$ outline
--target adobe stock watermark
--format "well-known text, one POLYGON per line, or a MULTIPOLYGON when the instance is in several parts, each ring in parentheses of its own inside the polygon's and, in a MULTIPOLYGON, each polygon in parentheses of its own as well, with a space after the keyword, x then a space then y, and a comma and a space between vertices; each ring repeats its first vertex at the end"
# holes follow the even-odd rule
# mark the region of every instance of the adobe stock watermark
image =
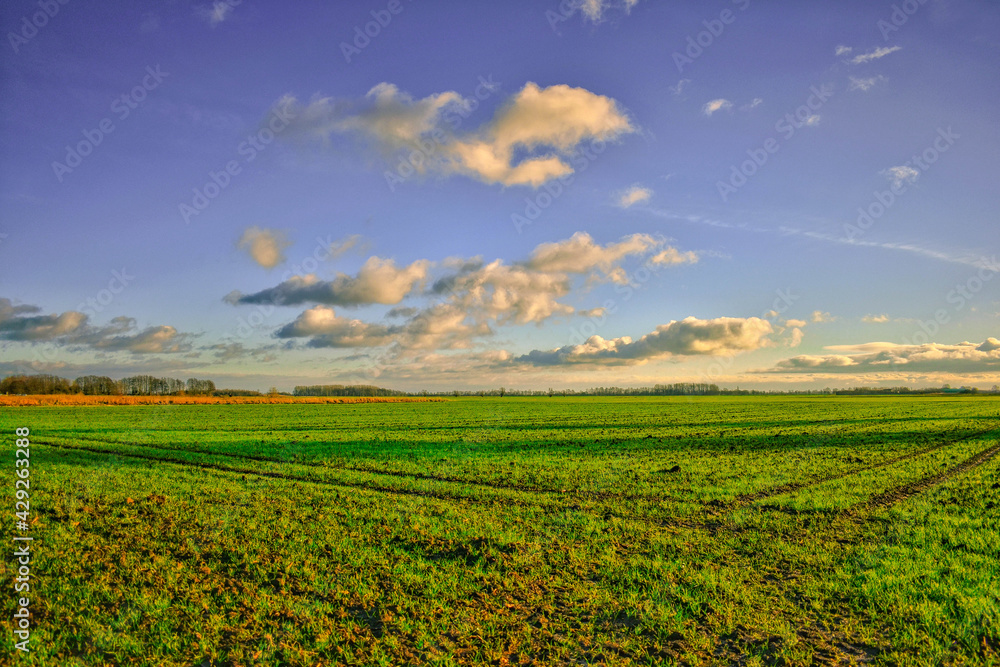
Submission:
MULTIPOLYGON (((81 165, 84 159, 91 154, 117 127, 111 117, 105 117, 92 129, 82 129, 83 138, 74 145, 65 145, 66 154, 63 162, 52 161, 52 169, 57 179, 61 184, 65 176, 81 165)), ((138 85, 113 99, 110 104, 110 111, 117 116, 119 121, 124 121, 145 101, 150 93, 161 85, 164 79, 171 74, 161 71, 159 64, 154 67, 148 65, 145 70, 146 74, 138 85)))
POLYGON ((208 180, 201 186, 192 189, 193 194, 190 204, 182 201, 178 206, 178 211, 185 224, 190 224, 191 218, 200 214, 231 184, 232 180, 242 172, 244 164, 250 164, 288 125, 296 116, 285 106, 272 110, 265 127, 250 135, 237 146, 236 153, 243 160, 231 159, 218 171, 210 170, 208 174, 208 180))
POLYGON ((887 19, 880 19, 876 22, 876 26, 881 33, 885 41, 889 40, 891 34, 901 29, 908 21, 923 5, 927 4, 928 0, 905 0, 901 3, 892 5, 892 11, 887 19))
POLYGON ((112 276, 108 283, 107 287, 100 290, 93 296, 89 297, 78 305, 76 309, 90 317, 94 318, 112 303, 117 295, 123 292, 128 285, 134 280, 135 276, 128 273, 124 266, 121 271, 115 270, 110 271, 112 276))
POLYGON ((995 255, 989 258, 983 257, 979 260, 977 271, 965 281, 954 286, 945 296, 945 302, 952 306, 952 313, 946 308, 938 308, 930 319, 918 321, 919 329, 910 338, 904 337, 902 340, 904 345, 921 345, 934 342, 933 338, 943 327, 951 322, 952 314, 963 310, 1000 272, 1000 262, 995 255))
POLYGON ((912 183, 938 161, 942 154, 948 151, 961 136, 953 131, 950 125, 947 129, 937 128, 937 135, 929 147, 900 166, 889 169, 893 182, 889 189, 873 193, 873 200, 866 206, 858 207, 858 216, 855 223, 844 223, 844 238, 850 242, 862 236, 909 190, 912 183))
POLYGON ((388 27, 392 21, 394 16, 398 16, 405 8, 401 0, 389 0, 384 9, 371 10, 370 14, 373 20, 367 22, 363 25, 355 25, 353 39, 350 43, 342 41, 339 46, 346 62, 350 64, 353 58, 361 54, 361 52, 371 44, 372 40, 378 37, 384 29, 388 27))
POLYGON ((533 225, 541 216, 565 191, 568 186, 572 184, 577 173, 585 171, 607 148, 607 142, 600 139, 593 139, 586 145, 569 156, 568 160, 572 167, 573 171, 543 184, 534 196, 528 196, 524 198, 525 206, 522 213, 517 212, 511 213, 511 221, 518 234, 523 233, 524 227, 533 225))
POLYGON ((29 16, 23 16, 20 23, 18 32, 9 31, 7 37, 15 54, 19 54, 21 46, 25 45, 38 34, 40 30, 46 27, 49 23, 60 11, 62 6, 68 4, 69 0, 40 0, 36 3, 40 9, 29 16))
MULTIPOLYGON (((694 35, 687 35, 686 46, 683 51, 673 51, 672 58, 679 73, 683 74, 684 68, 692 64, 705 53, 706 49, 710 48, 725 31, 726 27, 731 25, 735 22, 738 15, 732 9, 726 8, 721 11, 717 18, 703 20, 702 25, 705 29, 698 32, 694 35)), ((745 11, 750 5, 750 0, 731 0, 732 4, 736 6, 739 11, 745 11)))
MULTIPOLYGON (((384 170, 384 177, 390 192, 395 192, 396 187, 420 171, 449 141, 449 137, 442 128, 436 127, 423 139, 413 144, 412 149, 406 157, 401 158, 394 171, 384 170)), ((443 118, 451 127, 451 131, 456 131, 469 116, 479 107, 480 103, 488 99, 499 90, 502 84, 493 80, 491 73, 485 78, 480 75, 471 97, 463 98, 465 105, 453 108, 444 113, 443 118)))
POLYGON ((816 113, 834 94, 833 87, 827 84, 810 87, 810 94, 802 105, 778 119, 774 128, 781 138, 771 137, 766 139, 760 147, 748 149, 746 153, 749 158, 738 165, 732 165, 728 181, 717 181, 716 187, 723 202, 727 202, 730 196, 738 192, 780 149, 783 141, 788 142, 801 128, 816 125, 819 121, 819 117, 816 113))

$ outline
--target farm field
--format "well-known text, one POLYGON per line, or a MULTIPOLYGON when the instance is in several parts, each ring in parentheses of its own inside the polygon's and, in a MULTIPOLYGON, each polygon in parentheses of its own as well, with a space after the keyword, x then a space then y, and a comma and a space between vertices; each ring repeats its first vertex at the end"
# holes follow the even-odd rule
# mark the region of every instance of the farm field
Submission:
MULTIPOLYGON (((1000 400, 992 397, 822 397, 466 398, 437 402, 315 404, 31 406, 2 408, 0 426, 6 445, 3 498, 14 535, 14 429, 30 428, 32 650, 0 664, 51 665, 726 665, 874 664, 879 665, 1000 665, 1000 400)), ((9 585, 2 599, 3 656, 14 656, 15 595, 9 585)), ((9 551, 1 575, 9 583, 16 573, 9 551)))

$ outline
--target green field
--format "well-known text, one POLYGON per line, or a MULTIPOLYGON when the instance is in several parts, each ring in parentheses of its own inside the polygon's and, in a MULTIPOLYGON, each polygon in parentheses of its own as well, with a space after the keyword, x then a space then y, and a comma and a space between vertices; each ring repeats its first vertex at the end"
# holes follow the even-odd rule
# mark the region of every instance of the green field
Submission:
MULTIPOLYGON (((15 592, 4 583, 1 663, 33 665, 387 665, 872 664, 883 665, 1000 664, 1000 400, 988 397, 597 398, 470 398, 438 403, 334 405, 7 407, 0 414, 4 445, 3 500, 10 511, 7 535, 33 535, 30 654, 14 649, 15 592), (14 530, 15 432, 30 427, 31 529, 25 534, 14 530)), ((3 563, 3 581, 13 581, 16 561, 8 554, 3 563)))

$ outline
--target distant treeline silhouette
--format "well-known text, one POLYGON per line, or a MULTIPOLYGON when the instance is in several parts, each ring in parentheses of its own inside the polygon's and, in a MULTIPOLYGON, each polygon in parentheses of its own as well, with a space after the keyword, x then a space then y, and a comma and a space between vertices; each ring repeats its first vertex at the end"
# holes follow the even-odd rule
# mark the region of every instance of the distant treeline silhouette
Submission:
POLYGON ((344 396, 367 397, 402 397, 411 395, 410 393, 369 385, 312 385, 308 386, 295 386, 293 392, 293 396, 344 396))
POLYGON ((243 396, 261 395, 259 391, 241 390, 217 389, 213 381, 191 378, 186 381, 170 378, 164 378, 147 375, 132 376, 117 380, 104 376, 89 375, 80 377, 72 381, 54 375, 41 374, 9 376, 0 381, 0 393, 9 394, 29 394, 34 395, 49 394, 120 395, 131 396, 154 395, 243 396))
MULTIPOLYGON (((938 388, 881 387, 831 388, 792 391, 768 390, 726 389, 710 383, 677 383, 673 384, 657 384, 651 387, 597 387, 584 390, 517 390, 500 387, 495 389, 405 392, 371 385, 320 385, 296 386, 292 395, 302 397, 355 397, 466 396, 495 397, 516 396, 702 396, 785 395, 882 395, 905 394, 975 394, 981 391, 974 387, 953 388, 948 385, 938 388)), ((106 376, 86 375, 71 381, 54 375, 40 374, 36 375, 13 375, 0 380, 0 394, 64 394, 144 396, 171 395, 216 396, 264 396, 260 391, 240 389, 218 389, 213 381, 191 378, 185 381, 148 375, 138 375, 116 380, 106 376)), ((267 395, 280 395, 276 388, 271 388, 267 395)), ((990 393, 1000 393, 1000 387, 994 385, 990 393)))

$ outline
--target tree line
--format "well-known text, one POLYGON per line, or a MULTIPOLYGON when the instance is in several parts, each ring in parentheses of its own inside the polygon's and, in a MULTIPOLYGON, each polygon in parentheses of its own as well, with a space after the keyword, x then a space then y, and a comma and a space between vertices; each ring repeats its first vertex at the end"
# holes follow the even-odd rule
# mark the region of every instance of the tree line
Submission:
POLYGON ((293 396, 319 396, 323 397, 334 396, 367 397, 403 397, 411 395, 406 392, 383 388, 371 385, 336 385, 321 385, 295 386, 293 390, 293 396))
MULTIPOLYGON (((0 393, 9 394, 67 394, 136 396, 141 395, 194 395, 207 396, 220 394, 213 381, 191 378, 185 381, 148 375, 138 375, 115 380, 106 376, 88 375, 79 377, 72 381, 61 377, 46 374, 9 376, 0 381, 0 393)), ((221 395, 260 395, 260 392, 241 390, 221 390, 221 395)))
MULTIPOLYGON (((371 385, 343 385, 339 384, 296 386, 291 395, 303 397, 337 397, 476 396, 484 397, 531 396, 731 396, 756 395, 872 395, 952 393, 957 394, 1000 393, 1000 387, 994 385, 992 390, 983 392, 972 386, 953 388, 948 385, 938 388, 881 387, 831 388, 787 391, 769 390, 727 389, 710 383, 659 384, 649 387, 596 387, 585 390, 518 390, 501 387, 495 389, 405 392, 371 385)), ((68 394, 137 396, 149 395, 244 396, 262 396, 260 391, 240 389, 218 389, 213 381, 194 378, 183 380, 147 375, 138 375, 116 380, 106 376, 86 375, 72 380, 49 374, 7 376, 0 381, 0 394, 68 394)), ((271 388, 269 395, 280 395, 276 388, 271 388)))

